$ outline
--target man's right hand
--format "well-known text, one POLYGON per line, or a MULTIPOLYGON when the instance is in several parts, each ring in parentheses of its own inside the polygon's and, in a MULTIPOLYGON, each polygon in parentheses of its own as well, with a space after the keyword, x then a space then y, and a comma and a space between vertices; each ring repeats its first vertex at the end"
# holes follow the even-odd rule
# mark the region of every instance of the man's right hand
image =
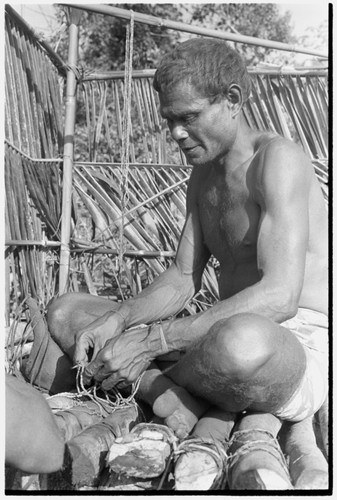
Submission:
POLYGON ((89 361, 89 349, 93 349, 91 360, 95 359, 97 354, 105 345, 107 341, 109 341, 119 335, 125 328, 125 323, 121 315, 113 313, 115 311, 110 311, 91 323, 83 329, 77 332, 75 336, 75 344, 74 363, 76 364, 87 365, 89 361))

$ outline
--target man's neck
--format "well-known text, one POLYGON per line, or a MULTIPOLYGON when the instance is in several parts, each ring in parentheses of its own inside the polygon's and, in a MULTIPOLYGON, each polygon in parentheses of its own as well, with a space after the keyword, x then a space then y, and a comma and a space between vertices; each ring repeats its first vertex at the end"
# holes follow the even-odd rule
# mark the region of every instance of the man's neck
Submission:
POLYGON ((235 140, 231 148, 226 155, 213 165, 215 171, 220 174, 230 174, 236 170, 254 155, 256 144, 258 139, 261 135, 261 131, 256 131, 248 127, 243 117, 241 117, 235 140))

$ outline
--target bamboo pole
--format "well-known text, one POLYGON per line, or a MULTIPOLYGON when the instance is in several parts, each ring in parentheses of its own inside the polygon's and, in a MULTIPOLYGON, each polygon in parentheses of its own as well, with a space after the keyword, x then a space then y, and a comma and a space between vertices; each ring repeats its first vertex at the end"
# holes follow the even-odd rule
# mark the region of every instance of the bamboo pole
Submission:
MULTIPOLYGON (((248 66, 247 70, 249 74, 265 75, 278 76, 282 75, 295 76, 309 76, 328 77, 328 70, 324 68, 311 69, 282 68, 261 68, 248 66)), ((108 72, 94 72, 82 78, 81 82, 97 81, 122 79, 124 76, 124 71, 112 71, 108 72)), ((142 70, 133 70, 132 75, 133 79, 148 78, 153 78, 156 71, 155 69, 146 69, 142 70)))
POLYGON ((75 118, 76 112, 76 96, 77 84, 75 72, 78 56, 78 46, 79 34, 78 25, 81 15, 81 11, 69 9, 69 40, 68 65, 66 87, 66 102, 65 115, 64 138, 63 171, 62 204, 61 244, 60 257, 60 266, 59 293, 63 295, 67 290, 70 261, 70 251, 69 246, 71 230, 72 181, 74 145, 75 118))
MULTIPOLYGON (((88 253, 107 254, 118 255, 118 248, 102 247, 94 244, 91 246, 84 246, 84 243, 79 241, 74 241, 75 244, 79 242, 80 246, 71 249, 71 252, 80 253, 88 253)), ((177 252, 171 251, 158 251, 136 250, 125 250, 125 256, 130 257, 150 258, 165 257, 174 257, 177 252)), ((8 247, 15 246, 32 246, 53 247, 59 247, 62 243, 55 241, 47 241, 19 240, 7 240, 4 245, 8 247)))
POLYGON ((61 245, 61 243, 56 241, 52 241, 44 240, 46 241, 25 240, 6 240, 4 245, 8 247, 13 246, 34 246, 53 247, 57 247, 61 245))
MULTIPOLYGON (((186 165, 168 164, 146 163, 138 162, 140 163, 130 163, 128 167, 137 169, 141 168, 148 169, 152 170, 169 168, 167 169, 180 170, 180 169, 187 170, 192 169, 192 165, 186 165)), ((116 169, 120 169, 122 163, 104 162, 97 162, 75 161, 74 164, 75 167, 98 167, 116 169)))
MULTIPOLYGON (((158 251, 136 250, 125 250, 123 255, 127 257, 135 257, 147 259, 156 258, 171 258, 175 257, 176 253, 175 251, 158 251)), ((91 248, 89 247, 77 248, 72 249, 72 252, 79 253, 84 253, 82 252, 97 254, 101 254, 114 255, 118 256, 119 250, 116 248, 99 247, 99 246, 91 248)))
POLYGON ((5 137, 4 141, 6 145, 14 150, 23 157, 32 162, 41 163, 60 163, 64 160, 61 158, 33 158, 26 153, 25 153, 18 148, 7 139, 5 137))
POLYGON ((241 35, 194 26, 189 25, 185 23, 168 20, 161 18, 136 12, 118 8, 102 4, 97 5, 93 4, 61 4, 59 5, 67 5, 74 8, 111 16, 129 20, 133 13, 134 21, 149 25, 172 29, 174 30, 223 39, 235 42, 242 43, 280 50, 305 54, 316 56, 324 59, 328 59, 328 55, 320 52, 294 46, 289 44, 247 36, 241 35))

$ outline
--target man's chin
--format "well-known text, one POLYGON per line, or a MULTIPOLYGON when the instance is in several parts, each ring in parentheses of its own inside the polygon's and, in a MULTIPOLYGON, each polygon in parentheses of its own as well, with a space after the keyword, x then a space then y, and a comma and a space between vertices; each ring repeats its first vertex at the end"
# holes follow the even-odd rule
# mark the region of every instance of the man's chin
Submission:
POLYGON ((195 154, 184 152, 186 159, 189 165, 196 166, 205 164, 205 159, 204 155, 193 153, 195 154))
POLYGON ((188 164, 189 164, 196 167, 206 167, 212 164, 212 161, 204 157, 196 157, 194 158, 187 158, 188 164))

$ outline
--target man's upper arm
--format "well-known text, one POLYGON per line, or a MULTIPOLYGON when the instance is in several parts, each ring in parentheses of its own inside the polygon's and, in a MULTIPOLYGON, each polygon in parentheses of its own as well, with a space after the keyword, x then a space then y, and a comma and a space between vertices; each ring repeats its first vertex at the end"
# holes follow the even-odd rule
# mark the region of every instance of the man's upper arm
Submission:
POLYGON ((187 211, 186 220, 181 235, 175 259, 175 264, 182 275, 192 277, 196 289, 200 288, 202 274, 206 264, 210 256, 210 252, 204 243, 197 204, 197 193, 200 183, 202 174, 197 169, 193 169, 189 182, 187 194, 187 211))
POLYGON ((281 139, 266 149, 263 165, 259 167, 259 173, 257 198, 261 208, 261 216, 257 246, 257 264, 262 279, 270 289, 270 293, 276 293, 280 306, 297 308, 303 284, 306 255, 309 235, 309 194, 311 174, 310 163, 298 146, 281 139))

